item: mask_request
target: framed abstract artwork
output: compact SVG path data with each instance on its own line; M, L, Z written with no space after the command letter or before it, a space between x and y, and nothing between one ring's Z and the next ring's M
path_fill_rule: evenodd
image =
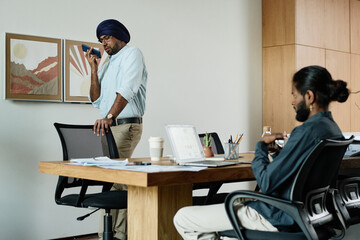
M6 33L6 99L23 100L62 101L62 40L53 38L41 37L25 35Z
M101 54L101 58L97 58L98 64L98 69L100 70L102 65L108 60L108 55L104 50L99 43L94 43L78 41L70 40L65 40L64 45L65 68L64 101L67 102L90 102L88 97L90 88L91 78L91 71L90 66L85 57L85 53L82 49L82 44L85 44L95 49L99 50Z

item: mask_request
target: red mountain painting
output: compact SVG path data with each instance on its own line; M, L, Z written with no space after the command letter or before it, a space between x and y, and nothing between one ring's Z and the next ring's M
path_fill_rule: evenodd
M58 57L49 57L42 61L41 61L35 69L29 70L22 64L18 64L14 62L11 62L10 71L10 81L11 85L10 88L10 92L14 94L30 94L57 95L58 91L57 83L58 79Z

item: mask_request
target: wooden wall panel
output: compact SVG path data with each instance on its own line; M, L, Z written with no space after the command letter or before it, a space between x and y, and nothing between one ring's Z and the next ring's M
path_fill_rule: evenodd
M330 50L326 50L326 67L331 74L334 80L340 79L346 81L350 86L350 54L348 53L339 52ZM345 103L334 102L330 104L330 111L332 112L334 119L337 123L343 132L350 132L351 128L350 119L351 113L350 106L350 101L346 101Z
M296 44L300 44L304 45L324 48L325 44L325 26L324 28L325 22L324 23L325 15L325 0L297 0L295 10L296 8L296 16L295 20Z
M263 126L272 126L272 132L282 132L284 131L291 132L295 125L295 113L291 104L291 80L295 70L295 45L290 45L286 46L282 46L265 48L263 50Z
M321 48L311 47L300 45L296 45L295 60L296 71L297 71L304 67L312 65L317 65L325 67L325 49ZM295 126L298 126L302 124L302 123L295 120Z
M347 52L350 50L350 29L349 20L350 16L349 11L349 0L297 0L296 3L296 21L295 19L296 44L318 47Z
M350 27L351 47L351 53L353 53L360 54L360 1L358 0L350 0Z
M306 66L313 65L317 65L325 67L325 49L321 48L309 47L300 45L296 45L296 70L300 70L302 68Z
M349 1L347 0L326 0L325 3L325 48L339 51L350 52L350 21L349 23L350 18Z
M262 0L262 13L263 35L263 47L276 46L289 44L293 44L295 40L295 0Z
M350 95L350 99L348 101L350 100L351 108L351 132L360 132L360 92L359 93ZM352 92L355 92L360 91L360 59L360 55L356 54L351 54L351 81L350 86L349 86Z
M294 119L294 112L289 103L292 95L286 95L294 72L305 66L312 65L325 66L335 79L341 79L347 82L351 89L360 90L360 0L263 0L263 125L270 125L274 131L288 131L298 124ZM333 113L334 118L344 132L360 132L360 92L359 95L351 95L347 103L332 103L330 109ZM291 18L290 14L294 14L294 19Z

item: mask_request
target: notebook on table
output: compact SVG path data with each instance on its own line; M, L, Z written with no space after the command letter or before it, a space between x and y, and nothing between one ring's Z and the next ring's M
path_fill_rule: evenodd
M234 161L212 160L206 160L204 154L200 140L198 135L194 126L190 125L166 125L166 130L175 159L176 163L180 165L189 166L219 167L224 166L236 165L238 162Z

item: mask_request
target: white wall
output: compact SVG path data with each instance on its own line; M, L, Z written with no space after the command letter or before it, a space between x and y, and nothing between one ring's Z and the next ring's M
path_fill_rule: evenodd
M245 133L241 146L242 151L253 150L256 141L261 132L262 116L262 105L261 0L151 0L111 0L105 1L83 0L65 0L59 1L37 0L28 1L12 0L0 0L0 16L1 50L5 47L4 32L75 40L92 41L96 42L95 30L98 23L107 18L115 18L123 22L128 28L132 36L130 44L139 47L143 52L149 73L146 110L143 136L133 156L146 156L148 152L147 139L151 136L163 136L167 141L164 124L195 124L199 132L217 131L224 141L230 134ZM70 207L57 206L54 202L54 189L58 177L38 173L38 161L61 160L62 156L59 139L52 124L56 122L91 124L98 116L98 111L87 104L76 104L10 101L4 99L5 75L5 51L0 51L0 67L3 71L0 77L1 98L0 103L0 157L1 161L0 172L0 233L1 239L47 239L96 232L98 228L98 216L93 216L82 222L77 222L76 217L89 211ZM171 154L170 146L166 144L165 154Z

